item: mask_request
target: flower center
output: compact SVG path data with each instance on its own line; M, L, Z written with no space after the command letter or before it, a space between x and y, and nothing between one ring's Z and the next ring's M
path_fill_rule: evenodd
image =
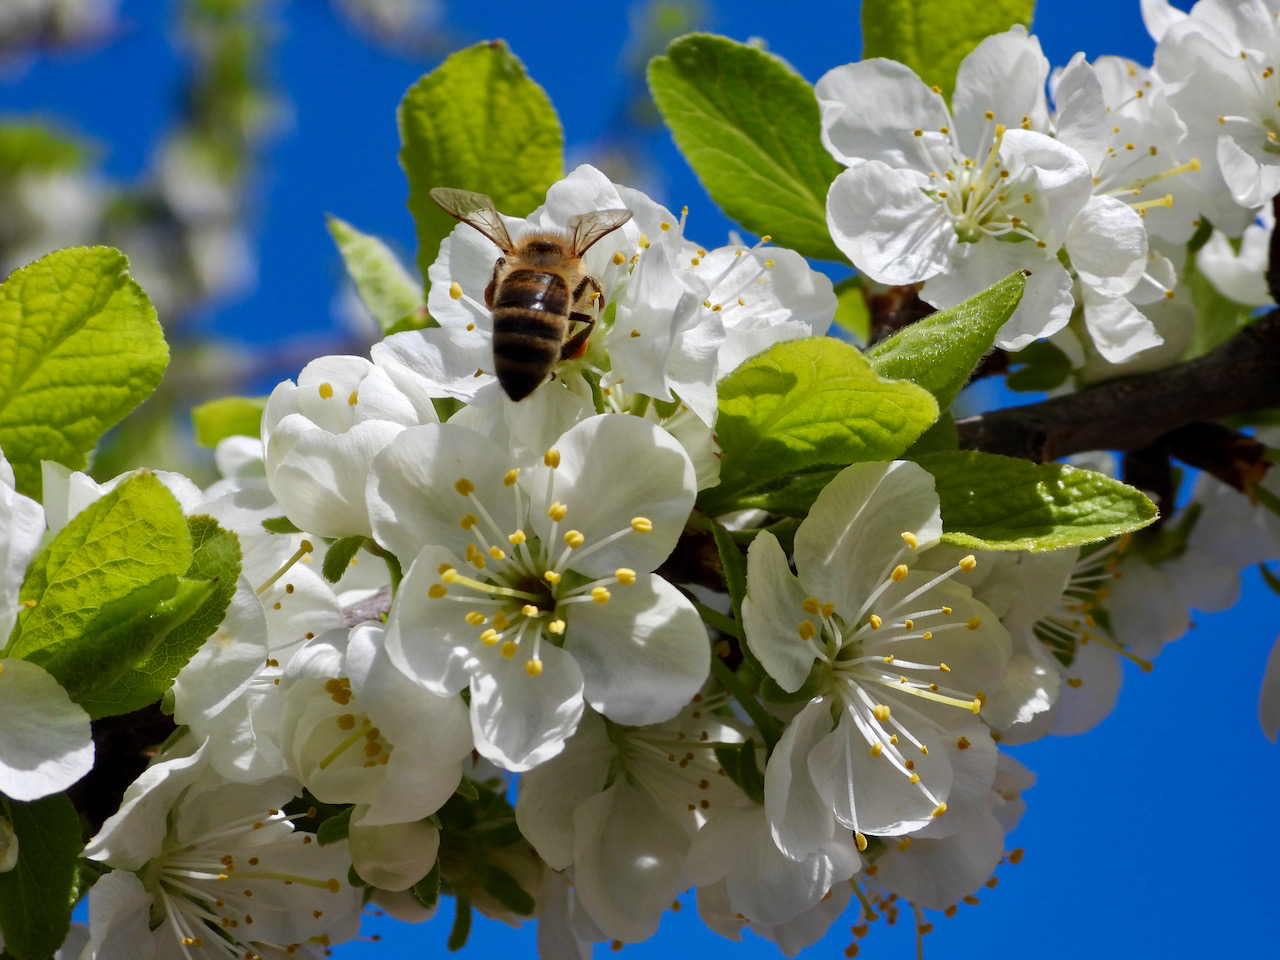
M541 643L563 646L575 603L607 604L612 596L610 587L634 585L638 574L622 566L606 577L589 577L575 569L588 556L623 537L652 531L652 521L637 515L625 527L589 541L585 533L567 526L571 508L554 498L556 470L560 461L559 452L551 449L543 460L550 469L546 494L548 527L543 537L534 532L531 497L518 485L519 468L508 470L502 484L513 491L519 524L513 531L502 530L476 494L476 485L466 477L459 478L453 487L468 505L458 523L473 536L464 556L466 568L445 564L439 568L439 580L427 589L431 598L459 600L468 606L462 617L476 632L475 643L479 649L497 647L504 658L523 657L527 674L534 678L542 673Z

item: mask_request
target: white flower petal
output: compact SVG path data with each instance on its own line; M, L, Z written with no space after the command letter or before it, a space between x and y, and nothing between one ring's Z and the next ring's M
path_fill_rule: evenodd
M655 575L641 575L633 585L611 587L612 597L606 604L580 603L567 614L566 647L580 667L584 678L586 699L593 708L618 723L641 725L660 722L676 715L705 683L710 667L710 644L700 617L688 599L666 580Z
M786 691L797 691L808 676L815 660L815 651L802 642L797 632L801 622L804 602L808 594L790 569L788 558L772 533L762 530L748 548L748 591L742 605L743 624L747 645L769 674ZM819 625L815 617L808 619L816 634Z
M794 860L803 860L818 850L835 835L836 825L831 803L820 795L810 771L809 756L812 751L832 729L831 702L822 696L809 702L791 722L776 745L765 770L765 806L774 841L784 854Z
M544 668L539 676L529 676L526 669L528 644L522 644L519 656L508 659L495 651L487 664L473 676L471 684L471 718L476 750L484 757L508 770L518 772L528 770L560 753L566 740L576 729L584 709L582 673L571 656L558 648L544 644L539 652Z
M876 58L835 68L827 72L814 87L822 112L822 137L824 145L837 160L849 166L863 159L880 160L894 167L924 169L918 141L912 133L917 127L931 132L949 126L951 119L942 96L928 87L909 67L892 60Z
M61 685L42 667L21 659L0 658L0 792L17 801L29 801L65 790L84 776L93 767L95 748L90 732L88 713L70 698Z
M829 190L827 200L827 223L833 240L858 269L875 281L892 285L915 283L934 277L949 266L958 239L942 204L924 193L927 182L923 175L896 169L878 161L866 161L839 174Z

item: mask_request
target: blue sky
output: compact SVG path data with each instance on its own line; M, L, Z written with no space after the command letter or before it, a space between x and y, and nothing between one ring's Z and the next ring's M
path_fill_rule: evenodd
M1276 634L1279 604L1252 572L1245 577L1248 601L1227 614L1198 617L1198 628L1167 649L1150 675L1129 668L1117 711L1088 736L1042 741L1012 751L1039 777L1011 845L1027 849L1021 865L1001 867L999 885L949 921L938 917L925 952L934 958L977 954L985 958L1196 957L1229 948L1236 957L1274 955L1275 864L1280 861L1280 835L1269 814L1280 789L1280 758L1256 723L1256 700L1263 662ZM199 321L208 334L258 342L336 328L332 307L340 267L322 222L326 211L391 240L412 259L412 232L397 155L394 109L405 89L433 63L380 53L341 28L323 0L282 2L274 80L292 115L270 145L254 190L260 277L255 288L204 312ZM42 59L21 75L0 76L0 111L41 110L100 142L108 174L125 180L140 175L175 94L180 67L168 42L170 2L121 0L126 30L106 49ZM448 21L462 43L503 36L563 115L571 159L590 155L626 93L617 64L628 26L624 4L598 4L589 15L556 17L549 6L496 2L451 4ZM709 27L738 39L759 36L810 79L857 56L860 41L851 3L735 1L712 8ZM1136 0L1045 0L1034 27L1052 63L1062 65L1075 52L1120 53L1149 63L1151 45L1141 26ZM624 948L632 958L705 951L717 956L778 957L775 947L751 938L736 947L701 929L689 901L652 943ZM724 235L726 224L670 147L662 147L657 197L671 207L690 206L689 235L709 243ZM443 956L447 917L420 928L370 923L381 942L338 947L335 957ZM471 951L503 946L517 957L532 955L533 933L479 922ZM872 932L860 957L912 957L915 939L905 923ZM850 939L843 923L804 957L837 958Z

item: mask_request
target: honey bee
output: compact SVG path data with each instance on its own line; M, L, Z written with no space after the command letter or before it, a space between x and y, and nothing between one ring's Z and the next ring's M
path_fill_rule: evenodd
M523 400L546 379L560 362L582 356L602 301L602 289L598 281L586 272L582 256L593 244L631 219L632 211L614 208L570 217L565 234L557 231L534 231L522 235L518 243L512 240L489 196L459 189L433 188L429 195L448 214L476 229L502 250L484 297L493 319L494 367L499 384L513 401Z

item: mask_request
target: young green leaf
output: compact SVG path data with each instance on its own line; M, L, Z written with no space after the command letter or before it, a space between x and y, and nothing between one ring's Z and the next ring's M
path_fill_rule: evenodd
M942 410L947 410L985 354L991 350L997 332L1013 313L1021 299L1026 277L1022 272L1016 272L961 304L926 316L868 350L866 355L875 371L884 377L912 381L933 394Z
M781 59L752 46L709 34L692 34L673 41L665 55L654 59L647 70L651 93L679 148L712 198L732 218L748 229L815 259L844 260L832 241L826 225L826 194L841 167L823 148L818 104L810 84Z
M424 281L442 240L457 223L429 198L430 188L444 186L486 193L501 212L523 217L543 202L548 187L563 176L563 135L558 117L544 90L528 77L522 64L501 41L481 43L453 54L409 88L397 111L401 142L400 161L409 180L409 209L415 220L418 241L417 262Z
M16 802L0 796L0 815L9 821L17 838L20 852L14 869L0 874L0 934L7 954L17 960L41 960L52 956L63 944L69 929L76 885L76 867L83 844L79 816L66 794L55 794L29 803Z
M326 220L329 231L340 251L348 274L355 285L364 304L385 334L404 318L421 310L424 306L421 283L410 275L393 252L379 238L362 232L335 216L327 215Z
M714 540L720 559L726 586L730 597L733 617L740 625L741 621L741 604L746 592L746 557L727 529L716 521L711 521L711 527Z
M158 635L146 656L139 659L113 686L77 700L93 718L118 715L136 710L160 699L173 684L173 680L200 647L220 626L234 594L241 569L241 553L239 539L235 534L220 527L211 516L197 515L187 518L192 544L192 560L174 598L154 609L142 628Z
M105 608L160 578L183 576L192 563L191 540L186 523L176 499L152 473L133 474L74 518L33 561L19 598L28 608L21 614L9 640L6 655L20 657L64 643L78 643Z
M1016 24L1029 27L1035 0L879 0L862 4L863 58L888 57L910 66L927 84L937 86L949 101L954 85L957 68L966 55L985 37L1007 30Z
M317 840L323 846L344 840L349 837L350 820L354 806L347 806L338 813L328 818L321 823L317 832Z
M863 291L861 275L854 275L835 285L837 305L833 321L833 334L858 344L864 344L870 339L870 314Z
M703 492L701 503L711 517L735 508L754 495L766 492L783 480L818 467L843 466L858 461L895 459L938 418L938 407L930 393L912 383L881 379L857 349L832 337L784 341L745 362L720 383L717 435L722 451L721 483ZM752 505L768 507L768 503L752 501Z
M351 536L336 540L331 544L326 552L322 565L323 576L331 583L337 583L347 571L352 559L365 542L366 538L362 536Z
M128 276L126 256L108 247L79 247L56 251L16 271L0 287L0 445L14 469L18 491L40 498L42 460L53 460L75 469L84 469L87 454L106 431L155 390L167 364L168 352L156 314L142 289Z
M1042 551L1084 545L1145 527L1157 517L1157 509L1141 492L1121 482L1098 473L1058 463L1035 464L1025 460L972 451L933 453L919 458L919 464L934 475L945 532L943 540L954 545L991 550L1025 550Z
M227 397L200 404L192 409L192 420L196 442L204 447L213 448L222 440L232 436L246 436L257 438L260 434L261 417L266 403L266 397Z

